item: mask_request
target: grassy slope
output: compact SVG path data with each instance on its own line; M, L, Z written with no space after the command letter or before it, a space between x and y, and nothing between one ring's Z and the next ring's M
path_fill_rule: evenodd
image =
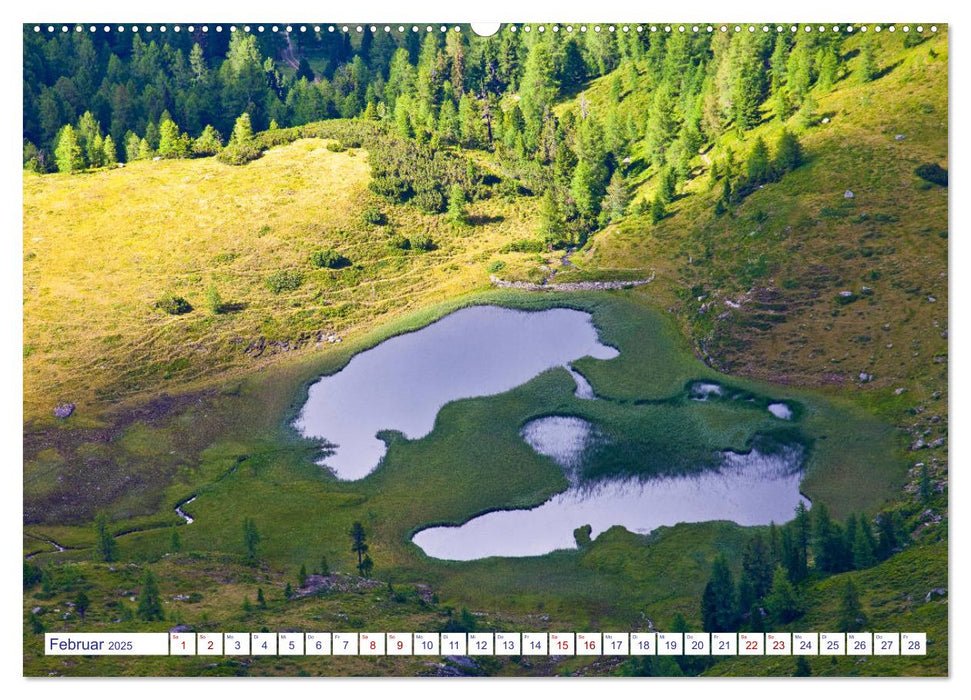
M211 159L133 163L121 169L70 176L24 174L24 312L25 414L28 419L47 418L57 402L76 402L87 420L106 403L135 396L146 397L264 365L266 357L313 349L317 333L345 335L379 324L388 318L487 283L485 264L491 253L531 228L533 213L527 201L486 200L469 208L483 223L467 229L454 229L442 217L423 215L412 207L392 207L377 201L389 217L389 226L363 225L359 212L373 200L366 187L369 174L364 151L330 152L321 141L307 140L271 150L265 157L243 167L226 166ZM282 269L301 270L306 278L299 290L275 295L264 285L265 276ZM405 235L428 233L438 247L433 252L402 252L388 246L393 229ZM307 259L312 251L332 247L350 259L352 266L336 271L313 269ZM152 306L166 292L185 296L196 310L186 316L168 316ZM206 290L214 284L225 302L238 307L226 314L212 315L206 307ZM258 361L246 348L262 338L268 346Z
M485 281L485 264L502 244L532 231L530 202L484 202L476 213L504 218L465 234L406 208L389 212L403 232L428 229L442 248L427 255L389 256L383 230L366 231L339 202L358 207L368 200L363 152L333 154L315 142L297 142L238 170L209 161L145 163L75 178L25 177L25 369L28 417L48 416L52 399L86 402L184 389L195 376L217 376L217 389L191 395L184 405L137 415L107 437L87 410L67 421L68 444L56 439L26 464L25 494L81 501L61 522L86 521L93 507L110 506L119 529L177 524L174 503L204 489L189 511L200 520L180 531L190 555L169 556L171 527L120 537L123 557L158 567L166 596L198 591L201 604L167 603L173 618L201 628L246 627L428 629L447 618L447 610L408 602L392 606L380 591L284 605L278 595L301 561L311 566L323 554L341 571L353 568L343 532L357 518L370 526L378 578L430 583L445 604L473 606L487 627L510 629L638 627L646 615L663 627L677 611L697 626L697 602L714 552L736 553L747 531L726 523L676 526L646 539L614 528L587 550L537 558L440 565L422 558L404 539L421 521L462 520L482 508L537 502L563 485L558 472L521 449L515 458L534 461L536 469L500 484L472 477L459 481L439 448L460 449L461 425L486 419L505 429L540 407L571 405L567 377L550 374L516 393L520 401L465 402L442 413L440 430L426 440L392 446L387 466L361 484L336 484L309 463L307 445L280 434L306 383L385 335L420 325L466 299L426 308ZM696 179L658 228L633 218L596 236L589 251L573 257L583 276L658 270L658 282L633 294L639 305L673 307L683 330L697 339L714 325L677 291L704 280L707 293L739 299L746 261L763 255L769 262L767 277L786 293L786 318L769 333L754 333L739 313L717 329L728 341L713 354L734 373L810 385L858 365L876 378L851 400L896 420L937 389L946 420L946 365L930 364L946 322L946 266L946 191L915 189L914 164L946 158L946 129L927 130L925 103L939 111L947 49L939 38L900 53L905 61L869 87L845 82L819 104L833 121L801 135L811 160L802 170L748 198L729 218L712 223L707 178ZM732 377L732 384L801 403L807 430L819 436L805 490L838 511L876 506L902 484L899 447L891 449L883 426L843 399L822 399L818 391L772 389ZM599 393L621 399L670 397L686 379L717 376L684 353L670 321L652 313L616 315L601 327L607 341L629 343L617 363L578 363ZM925 628L935 640L946 639L946 603L899 605L901 594L921 601L931 573L946 580L946 548L918 547L865 573L865 601L887 627ZM230 338L294 339L317 328L347 333L348 342L322 353L288 353L285 364L250 360ZM135 589L138 567L128 567L127 582L110 581L104 566L81 562L88 586L98 592L91 624L112 629L110 602ZM258 573L239 565L239 520L245 512L259 513L267 568ZM877 259L885 276L869 283L877 294L837 310L832 298L844 283L862 284L860 262ZM67 673L177 673L158 659L122 665L99 659L57 669ZM364 269L311 273L305 261L311 249L336 246ZM261 285L264 275L290 265L308 270L308 281L292 295L273 296ZM300 662L270 660L197 669L198 673L297 673ZM186 318L167 317L148 308L164 290L184 294L200 309ZM839 577L809 588L820 612L806 626L830 626ZM89 526L44 525L28 530L80 548L92 544ZM789 674L789 666L732 659L711 669L716 673ZM214 281L226 301L248 305L239 313L215 317L202 310L204 291ZM273 593L268 612L243 614L239 606L260 584ZM84 213L84 241L53 212L62 200ZM414 499L414 464L438 455L423 476L433 499ZM911 673L946 673L946 653L937 653L906 668ZM112 275L110 289L94 267L84 282L73 280L94 254ZM838 673L897 673L900 665L839 665ZM636 369L657 359L655 343L671 345L661 373ZM797 330L825 359L825 375L799 347ZM146 362L152 371L105 383L119 368ZM888 321L893 339L850 343ZM33 637L26 636L25 667L42 673ZM352 668L329 662L323 673L375 672L372 663ZM897 222L857 222L861 211L894 214ZM413 674L419 665L388 661L381 672ZM869 365L859 352L889 342L902 352L875 352ZM877 432L889 451L878 459L866 452ZM70 629L76 621L55 622L53 608L45 604L44 623ZM171 236L165 244L138 249L137 240ZM712 155L729 145L742 154L749 148L727 137ZM88 559L81 549L55 557L59 561ZM507 665L497 673L550 672ZM750 222L758 208L770 215L762 226ZM841 197L847 186L858 194L850 207ZM124 207L103 197L127 191ZM126 232L133 217L140 221L138 239ZM501 293L488 299L535 305ZM891 390L906 378L909 392L897 397ZM815 277L825 278L822 291L804 286ZM112 484L104 500L90 486ZM42 548L35 539L25 538L25 552ZM113 293L115 307L91 299ZM836 271L815 272L814 257ZM870 255L852 254L862 244L875 248ZM183 203L170 224L170 201ZM878 95L896 98L873 110ZM931 215L906 217L910 206ZM771 141L774 119L761 128ZM821 216L824 207L850 214ZM187 346L205 337L205 350ZM560 670L582 669L579 659ZM832 171L848 182L822 177ZM705 243L717 252L705 260ZM298 510L313 516L294 522ZM29 595L24 610L40 602Z

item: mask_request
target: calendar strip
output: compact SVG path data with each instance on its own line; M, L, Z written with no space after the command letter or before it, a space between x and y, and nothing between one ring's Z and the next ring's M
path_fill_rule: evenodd
M426 632L350 633L309 632L213 633L174 632L170 633L45 633L45 654L49 656L73 655L270 656L433 656L446 655L469 656L700 656L793 656L820 655L873 656L926 655L927 633L869 632L833 633L825 632L711 633L633 632L563 632L523 633L515 632L433 633Z

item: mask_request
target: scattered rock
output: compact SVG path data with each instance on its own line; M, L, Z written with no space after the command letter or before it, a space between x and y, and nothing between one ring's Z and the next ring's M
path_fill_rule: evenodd
M933 303L934 303L938 300L936 298L932 296L928 296L927 298L928 302Z
M869 374L865 372L861 372L859 375L859 381L862 382L868 382L872 379L872 375Z
M192 626L180 624L169 630L170 633L183 633L192 631Z
M844 198L847 199L853 199L855 196L852 190L846 190L844 194Z
M886 346L887 349L889 349L893 348L893 343L888 343Z
M822 124L826 124L829 123L830 119L828 117L824 117L821 121Z
M946 437L941 437L931 441L928 445L928 447L933 448L939 447L943 446L946 442Z
M853 296L855 294L851 291L847 290L843 290L837 294L841 297L848 298Z
M161 160L161 157L157 156L152 158L153 161L156 162Z
M928 445L920 438L910 445L910 451L916 451L924 448Z
M885 323L882 327L884 331L889 331L890 329L890 325L889 323Z
M898 396L904 393L908 389L901 387L894 390L894 394Z
M941 587L932 588L925 596L925 602L930 602L934 596L942 597L946 595L947 593L946 589Z
M53 411L54 416L61 419L67 419L74 411L75 407L75 403L65 403L55 407Z
M896 141L901 141L905 139L905 135L901 134L898 134L894 137Z

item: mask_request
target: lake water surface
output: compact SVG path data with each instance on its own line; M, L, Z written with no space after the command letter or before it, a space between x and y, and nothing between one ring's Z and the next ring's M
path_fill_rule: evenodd
M493 306L479 306L459 310L420 330L397 336L355 356L340 372L322 378L310 387L307 401L294 425L302 435L335 445L331 453L319 462L344 480L361 479L375 469L386 452L386 444L375 435L382 430L398 430L411 440L423 437L432 430L437 413L446 403L459 399L498 394L519 386L546 370L562 366L585 356L608 360L618 355L617 350L600 342L589 313L558 308L533 313Z
M692 475L662 477L646 480L635 478L612 479L590 484L577 482L575 475L586 448L600 436L595 426L577 417L551 416L527 423L522 432L524 439L539 453L550 457L562 467L573 484L564 492L533 509L488 512L457 527L439 526L419 531L412 540L431 557L452 560L471 560L494 556L533 556L561 549L575 549L574 529L589 524L593 538L616 524L645 535L660 526L688 522L727 520L747 526L789 522L799 501L810 505L799 493L802 470L803 449L794 446L772 454L723 452L719 468Z

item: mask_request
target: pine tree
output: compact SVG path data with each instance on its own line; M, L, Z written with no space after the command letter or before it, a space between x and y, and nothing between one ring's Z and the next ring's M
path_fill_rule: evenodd
M108 523L107 514L103 511L98 513L95 519L95 524L96 544L98 553L102 560L109 563L116 561L118 553L118 546L108 529Z
M878 75L878 66L876 58L874 41L871 37L867 36L862 43L858 60L857 71L857 77L860 82L865 83L873 81Z
M164 614L161 599L156 579L151 570L147 568L142 584L137 611L138 616L144 620L148 621L157 620L164 620Z
M257 602L260 608L264 610L267 606L267 603L263 589L259 586L257 593Z
M799 582L808 574L808 556L811 533L811 525L809 511L801 500L795 510L796 515L793 524L793 543L795 550L794 567L787 567L792 581Z
M663 199L659 193L655 195L655 196L651 204L650 213L650 217L652 224L657 224L667 215Z
M812 675L811 668L806 656L797 656L795 663L795 669L793 673L793 677L809 677Z
M704 590L701 603L702 629L708 632L729 632L737 629L736 598L734 582L726 560L723 555L718 555L713 562L711 576Z
M779 137L776 147L776 154L774 159L772 168L778 177L794 170L802 164L803 160L802 148L796 136L784 128Z
M367 553L369 548L366 542L366 534L362 524L359 522L354 522L349 533L352 539L352 546L351 551L358 554L358 567L360 568L363 562L363 556Z
M75 132L71 125L66 125L62 130L60 134L55 152L55 157L59 171L63 173L73 173L84 169L84 157Z
M363 578L370 578L371 574L373 570L373 561L369 555L365 555L360 565L359 569L360 573Z
M223 147L221 136L212 125L207 125L198 138L194 141L192 150L195 155L200 156L209 156L216 155Z
M86 593L82 590L77 593L74 602L74 609L83 622L90 605L90 600Z
M139 152L140 146L140 138L134 133L130 131L126 134L124 142L125 150L125 160L129 163L138 160L140 156Z
M303 589L306 585L308 576L306 565L302 563L298 575L298 587Z
M816 111L817 107L816 101L813 95L809 94L805 98L797 114L797 119L800 125L804 130L816 125L818 118Z
M754 185L763 184L771 180L772 169L770 164L769 151L767 146L760 135L756 140L746 162L746 175L749 182Z
M864 514L858 520L853 546L853 565L855 569L866 569L876 564L877 560L875 554L876 543L869 520Z
M253 139L253 132L250 115L244 112L236 119L230 140L230 145L240 145L247 144Z
M675 201L678 178L674 167L670 166L666 166L661 171L658 177L658 192L665 205Z
M255 566L258 560L258 546L261 538L256 526L254 520L248 517L244 517L242 528L243 532L243 542L246 553L247 561L251 566Z
M153 158L154 152L146 138L142 138L139 143L138 159L143 160L147 160Z
M838 629L843 632L854 632L862 630L868 622L862 607L858 593L852 579L847 577L841 595L838 613Z
M539 215L539 233L546 244L550 246L563 239L564 220L557 201L552 189L548 189L544 194L540 204Z
M782 566L777 566L774 572L772 586L766 598L766 606L770 616L775 624L785 624L799 617L803 611L795 589L790 581L786 571Z
M448 201L448 217L452 224L460 227L467 226L469 222L465 206L466 204L466 195L464 190L461 185L455 184L450 189Z
M293 591L291 583L288 581L285 586L284 595L285 599L290 600L293 595Z
M104 166L111 167L117 165L117 152L115 144L111 136L109 135L105 137L103 145L103 155L102 162Z
M224 304L222 298L215 285L210 285L207 291L207 304L211 313L217 315L223 313L224 309Z
M743 551L742 562L743 569L753 587L755 599L764 597L771 587L774 568L774 563L771 559L761 533L756 533L748 540ZM747 610L751 600L743 608Z
M615 221L624 217L631 200L631 196L624 178L619 169L614 171L609 184L607 188L603 207L611 221Z

